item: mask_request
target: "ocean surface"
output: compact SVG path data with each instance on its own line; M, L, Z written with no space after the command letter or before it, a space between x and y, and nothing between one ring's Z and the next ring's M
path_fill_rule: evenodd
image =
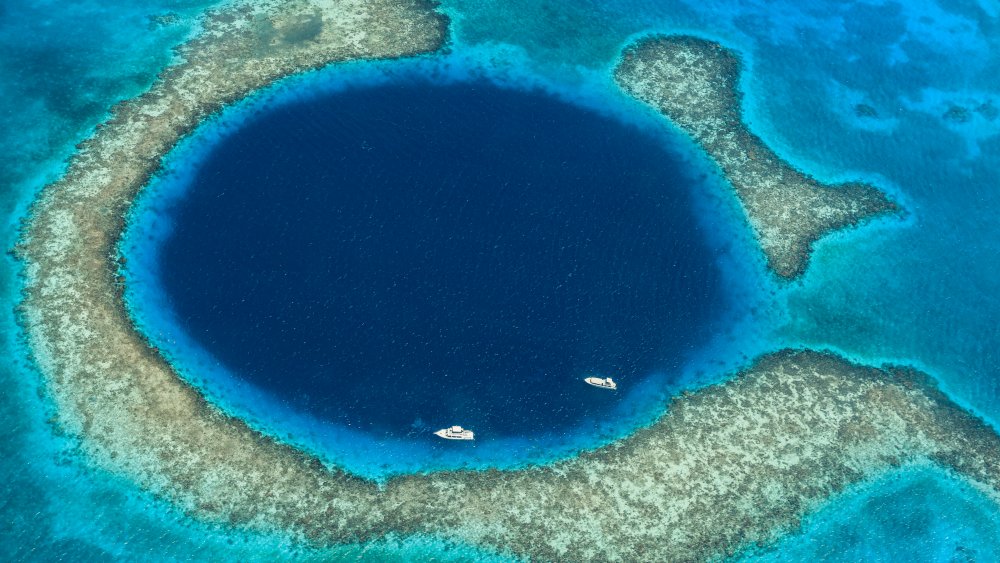
M678 179L666 196L673 225L690 225L682 236L693 253L645 251L646 260L683 259L704 273L702 287L719 287L699 313L712 334L672 351L648 345L648 362L625 369L614 363L612 350L591 345L583 355L600 353L567 369L633 370L615 405L582 405L570 397L548 397L601 420L587 429L563 421L560 432L539 443L507 434L501 448L484 443L466 451L438 451L397 428L418 421L406 414L386 428L375 404L355 406L363 427L345 428L294 415L297 389L268 388L261 358L241 364L184 313L205 314L194 302L189 310L167 287L138 288L161 297L133 306L133 313L149 335L183 325L191 335L165 334L165 348L219 405L247 415L251 423L371 476L426 468L541 463L607 442L651 420L668 395L723 378L762 351L792 344L835 350L859 361L910 363L934 375L952 398L995 424L1000 414L1000 298L998 214L1000 147L1000 2L681 2L636 0L593 2L449 2L442 3L455 22L454 44L444 60L345 65L285 81L215 119L170 156L167 169L132 221L165 242L157 259L154 240L137 244L129 275L142 276L170 257L170 225L196 209L205 189L182 194L227 146L224 131L253 129L253 108L280 106L292 113L365 89L382 92L432 72L437 86L455 94L471 84L490 91L488 100L521 99L543 106L547 116L585 115L575 136L600 125L641 139L629 158L664 154L661 164L643 172ZM421 538L393 538L375 545L305 553L274 538L251 536L190 521L169 506L86 464L72 438L56 434L47 421L53 413L17 331L14 306L18 299L18 264L5 254L0 269L2 355L0 417L6 431L0 445L1 557L6 560L99 560L121 558L264 560L285 557L364 560L477 559L487 555ZM719 40L743 53L750 69L743 82L749 126L794 165L824 180L866 178L886 188L909 212L904 220L886 220L821 241L804 278L786 285L769 278L730 194L702 155L652 114L619 95L608 74L622 45L645 31L687 31ZM6 158L0 173L3 246L10 249L33 195L62 171L66 159L115 102L139 94L171 59L171 50L193 31L197 13L211 4L195 2L59 3L26 1L0 3L0 139ZM836 497L770 550L746 557L784 560L989 561L1000 554L1000 521L993 506L940 471L903 471ZM387 436L371 457L350 452L375 430ZM653 314L639 328L644 335L669 335L672 324ZM192 276L223 266L182 253ZM629 235L598 214L601 231L624 242ZM502 428L489 401L482 428ZM269 319L252 338L265 338L281 319ZM262 193L240 206L261 213ZM300 134L279 123L268 135ZM554 370L543 380L580 379ZM527 199L522 205L552 209L544 201ZM610 197L598 184L588 186L595 197ZM370 193L340 192L335 197L373 197ZM448 278L442 286L453 292L461 280ZM650 293L623 297L641 305ZM458 179L440 193L456 194ZM318 318L323 329L344 329ZM431 429L439 421L419 416ZM321 354L300 361L325 362Z

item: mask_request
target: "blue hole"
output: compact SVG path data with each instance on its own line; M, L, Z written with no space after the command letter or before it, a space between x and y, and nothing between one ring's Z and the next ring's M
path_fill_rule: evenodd
M338 92L271 108L216 143L183 199L172 209L174 230L159 252L161 285L185 331L232 372L296 411L364 431L393 436L413 434L415 423L433 429L454 424L473 428L480 438L557 433L610 413L622 395L589 387L581 380L588 375L611 376L627 389L654 374L675 374L688 354L704 342L724 300L714 258L692 209L691 190L698 189L687 165L657 139L629 125L542 93L512 90L477 82L444 85L407 81Z

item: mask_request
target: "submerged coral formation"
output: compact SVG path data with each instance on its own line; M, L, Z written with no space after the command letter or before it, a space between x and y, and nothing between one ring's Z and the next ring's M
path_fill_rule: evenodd
M738 86L742 64L737 55L717 43L689 36L658 36L645 39L626 49L615 72L616 81L626 92L655 108L697 141L719 166L733 187L773 271L783 278L794 278L805 270L814 242L828 232L858 223L872 217L897 211L897 206L875 187L860 183L825 185L791 166L776 154L757 136L750 132L741 118L741 92Z
M767 356L730 381L676 398L658 422L620 442L553 465L514 471L461 471L399 477L382 486L328 467L218 411L183 381L133 327L123 307L115 249L127 208L167 151L186 133L222 105L287 74L337 60L407 55L437 49L444 40L443 19L422 3L388 1L275 3L262 7L235 6L211 15L203 35L185 48L183 62L167 70L147 94L117 107L112 118L83 146L64 177L43 191L17 252L25 261L25 291L20 317L64 429L80 437L81 448L96 465L121 474L197 516L253 530L278 531L317 545L361 541L391 533L427 533L541 559L594 560L690 560L733 553L756 542L768 542L823 500L844 487L903 464L937 464L960 473L995 499L1000 498L1000 439L988 426L948 401L925 375L903 368L865 368L828 354L788 350ZM822 226L808 200L793 210L778 205L762 223L785 235ZM734 76L731 57L689 57L686 68L703 76ZM858 188L871 202L848 201L828 212L842 222L853 211L890 205L866 188ZM801 268L770 235L768 247L789 274ZM723 51L689 40L694 53ZM632 55L656 67L658 58L641 51ZM761 156L773 172L778 166L770 153ZM771 224L787 214L793 228ZM700 129L708 140L715 137L713 125ZM827 190L802 179L810 190Z
M385 498L399 529L415 529L507 548L543 560L691 561L727 555L773 539L796 525L804 514L847 486L903 465L936 464L963 473L995 500L1000 499L1000 438L984 423L951 403L925 374L901 367L873 368L855 365L829 353L787 350L763 357L750 369L731 381L674 399L659 422L620 442L552 466L513 472L461 472L405 477L390 483Z
M289 505L298 503L302 491L336 490L339 518L326 518L329 529L358 530L379 520L369 509L374 486L334 473L321 472L295 452L256 435L242 423L223 416L187 385L131 325L124 307L117 278L116 245L129 205L169 150L186 134L221 107L285 76L338 61L405 56L436 51L446 42L447 20L424 0L258 0L232 4L207 16L201 34L181 49L179 63L165 70L147 93L114 107L111 118L80 148L62 179L44 189L31 211L31 222L17 251L25 258L25 291L19 314L37 365L44 374L63 429L83 437L82 449L99 464L128 474L148 489L168 496L186 509L238 521L271 524L270 512L288 513Z

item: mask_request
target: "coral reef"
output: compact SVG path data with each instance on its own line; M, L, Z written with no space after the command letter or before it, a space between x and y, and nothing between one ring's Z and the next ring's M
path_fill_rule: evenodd
M25 289L19 315L36 362L44 374L62 429L82 437L82 450L99 465L128 475L144 487L165 495L188 510L254 526L271 525L270 513L286 512L304 490L313 491L338 518L325 518L330 531L347 541L352 530L371 528L380 518L370 510L375 486L336 472L318 471L313 462L254 433L242 423L223 415L179 379L169 364L135 331L124 308L117 273L116 246L129 205L168 152L186 134L225 105L283 77L339 61L406 56L437 51L447 40L447 20L423 0L304 0L236 3L206 15L201 33L181 49L178 63L166 69L147 93L114 107L112 115L79 149L61 180L45 188L31 210L31 220L16 251L25 260ZM326 490L336 490L336 509L327 504ZM214 466L226 471L203 471Z
M719 166L734 189L772 270L782 278L794 278L805 271L814 241L831 231L857 224L872 217L898 211L897 205L874 187L860 183L825 185L796 169L779 157L757 136L750 132L741 118L742 95L738 86L742 65L736 54L717 43L689 36L657 36L642 40L626 49L615 72L616 81L629 94L655 108L693 138Z
M539 559L594 560L693 560L730 554L776 537L824 500L847 486L903 465L936 464L960 474L995 499L1000 498L1000 439L990 428L949 401L926 376L908 369L860 367L830 354L790 350L768 355L729 381L675 398L658 422L617 443L553 465L514 471L461 471L399 477L381 486L326 466L220 412L181 379L132 326L122 302L116 245L128 206L176 141L223 105L287 74L340 60L415 54L439 49L445 38L444 20L425 4L388 1L327 3L305 1L229 7L210 16L203 34L183 49L183 61L167 70L147 94L116 107L112 118L82 145L64 177L42 192L16 252L25 262L25 290L19 316L64 430L79 437L81 449L95 465L120 474L198 517L252 530L277 531L316 545L362 541L389 534L427 533ZM799 246L824 229L892 206L868 187L826 189L784 167L769 152L753 157L770 163L759 169L747 160L748 141L716 141L722 109L716 104L699 126L691 109L678 115L707 147L730 147L737 178L762 178L779 170L812 194L790 209L779 204L758 221L781 273L800 271ZM737 66L731 56L707 43L687 41L691 53L664 48L687 63L663 63L656 45L630 56L646 65L618 76L650 76L648 69L687 69L698 76L734 78ZM726 100L730 119L737 99L733 89ZM638 91L659 91L658 86L636 82ZM726 134L750 135L731 122ZM753 205L764 205L773 196L759 196ZM773 223L787 216L791 227Z
M802 516L845 487L901 466L934 464L967 476L995 500L1000 499L1000 438L981 421L951 403L926 375L906 368L874 368L855 365L831 354L787 349L761 358L749 369L730 381L673 399L660 421L617 443L551 466L514 472L458 472L399 478L389 484L384 501L397 508L391 513L394 529L427 531L484 544L506 547L516 553L546 560L696 561L730 554L764 543L797 526Z

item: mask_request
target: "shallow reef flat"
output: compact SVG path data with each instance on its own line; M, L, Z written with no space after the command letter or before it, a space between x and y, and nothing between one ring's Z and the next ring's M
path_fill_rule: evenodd
M510 549L515 553L543 560L660 561L696 561L730 555L773 542L780 534L798 527L800 518L846 487L899 467L935 465L963 475L995 501L1000 500L1000 438L983 422L951 403L925 374L902 367L873 368L857 365L831 354L800 350L785 350L759 358L752 367L729 381L675 398L660 421L619 442L552 466L512 472L461 472L402 477L390 483L384 494L395 529L424 531Z
M24 298L18 312L34 359L44 376L62 428L82 438L81 449L99 465L127 474L152 491L168 496L185 509L235 521L271 524L270 512L288 512L287 503L302 503L301 491L337 490L335 495L321 494L324 503L334 496L337 503L326 506L344 518L325 518L332 531L341 525L354 531L378 519L369 510L373 485L322 471L296 453L259 437L242 423L223 416L180 379L168 363L133 328L124 307L116 264L116 247L129 205L177 141L220 108L288 75L340 61L406 56L436 51L447 41L447 19L422 0L255 0L251 3L236 2L206 15L201 33L180 50L177 64L164 70L147 93L113 108L111 117L86 141L81 143L63 178L44 189L31 210L30 221L15 252L24 258ZM270 483L273 488L257 489L259 483ZM348 515L365 522L345 522Z
M838 490L903 465L935 464L961 475L993 499L1000 499L1000 439L989 427L948 400L926 375L903 368L860 367L830 354L790 350L767 355L729 381L675 398L658 422L619 442L556 464L517 471L460 471L398 477L382 485L352 476L260 434L206 402L135 330L123 305L116 250L128 206L177 140L223 105L289 73L340 60L407 55L439 49L445 39L445 22L425 4L388 2L320 4L301 2L226 8L209 16L204 34L183 49L184 61L166 71L149 93L117 107L112 118L81 147L65 176L42 192L17 251L25 263L25 289L19 317L64 431L79 437L80 450L93 464L123 476L199 518L257 531L277 532L315 546L362 541L389 534L426 533L540 560L694 560L727 555L773 539Z
M828 232L856 224L873 217L898 211L898 206L876 188L862 183L826 185L796 169L776 154L757 136L750 132L741 117L742 95L738 85L743 65L736 54L717 43L690 36L655 36L641 40L625 49L615 73L616 81L626 92L656 109L693 138L719 166L734 189L772 270L783 278L794 278L806 270L813 243Z

